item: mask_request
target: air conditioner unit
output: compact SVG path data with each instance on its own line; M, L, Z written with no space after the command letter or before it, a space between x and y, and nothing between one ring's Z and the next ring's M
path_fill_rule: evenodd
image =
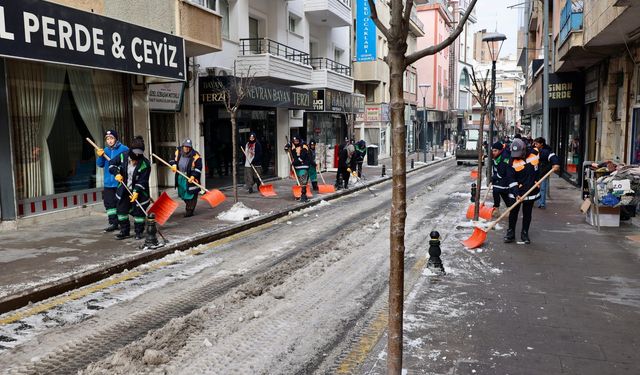
M298 119L302 120L304 111L303 110L299 110L295 109L297 110L289 110L289 118L294 119Z
M207 66L206 71L209 76L227 76L232 75L233 71L231 69L223 67L208 67Z

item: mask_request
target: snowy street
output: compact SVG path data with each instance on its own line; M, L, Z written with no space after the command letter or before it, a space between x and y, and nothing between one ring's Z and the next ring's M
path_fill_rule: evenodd
M326 372L339 367L351 341L381 310L386 300L386 281L388 273L388 218L390 183L375 187L378 197L374 198L367 190L297 213L230 238L192 249L113 277L92 292L1 328L1 334L16 340L5 343L18 348L0 353L0 365L20 373L81 370L85 373L130 373L144 371L186 373L289 373ZM407 222L407 268L414 267L407 275L409 281L416 280L425 265L428 235L432 229L439 229L445 241L459 216L462 205L468 201L464 193L450 197L450 187L462 187L463 173L452 174L453 161L425 169L409 176L409 214Z

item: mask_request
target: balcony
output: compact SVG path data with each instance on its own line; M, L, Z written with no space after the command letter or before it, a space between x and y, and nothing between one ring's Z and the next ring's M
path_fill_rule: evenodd
M339 63L327 58L312 58L308 60L313 69L312 76L312 84L304 88L327 88L350 93L353 92L353 80L350 67Z
M268 78L272 81L288 85L306 85L312 83L312 73L313 69L309 64L309 54L272 40L264 38L254 38L250 39L240 39L239 55L236 64L236 68L240 75L249 72L257 78Z
M353 76L354 80L364 82L372 83L389 82L389 69L386 63L381 59L377 59L373 61L361 62L354 63L353 72Z
M409 27L410 25L410 30L415 36L420 37L421 37L425 35L424 26L423 22L418 18L417 11L415 7L415 5L412 9L410 16L410 20Z
M582 2L575 2L568 1L565 6L562 10L560 20L561 26L559 36L559 43L562 45L567 38L568 38L570 33L576 31L582 31L583 27L583 7Z
M322 26L333 27L351 26L352 22L351 0L305 0L304 5L304 10L308 17L309 22Z
M178 1L178 8L180 23L180 36L184 38L185 42L186 56L198 56L222 50L222 17L216 13L186 1Z

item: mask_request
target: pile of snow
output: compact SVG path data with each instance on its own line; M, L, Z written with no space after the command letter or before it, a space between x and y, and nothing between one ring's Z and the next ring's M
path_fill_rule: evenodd
M235 222L239 222L247 220L260 214L258 210L248 208L241 202L236 202L230 209L219 214L217 217L219 220Z

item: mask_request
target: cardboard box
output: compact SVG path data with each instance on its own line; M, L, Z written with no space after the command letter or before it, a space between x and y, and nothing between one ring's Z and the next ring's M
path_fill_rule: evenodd
M601 227L619 227L620 223L620 207L613 207L599 206L599 223ZM596 226L595 217L595 209L593 205L589 209L586 215L586 219L587 223L593 226Z

